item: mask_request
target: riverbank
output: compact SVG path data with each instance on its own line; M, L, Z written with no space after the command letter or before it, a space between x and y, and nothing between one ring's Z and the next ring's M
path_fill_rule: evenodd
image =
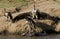
M4 4L4 5L7 5L8 4L8 6L3 6L3 7L2 6L0 11L0 33L7 33L7 34L19 34L19 35L24 35L28 33L29 34L29 33L35 34L35 33L39 33L43 31L43 29L41 28L42 26L43 25L44 27L43 27L44 29L52 29L55 30L55 31L60 32L60 29L59 29L60 28L60 23L57 24L51 27L50 27L52 22L53 23L53 21L50 20L37 20L37 22L42 22L42 23L40 23L40 25L39 25L40 27L38 27L38 25L37 26L34 26L34 25L29 25L27 24L28 26L25 26L26 25L26 23L25 23L27 20L23 19L18 21L18 22L15 23L11 23L11 22L6 21L7 20L6 17L4 16L3 11L4 8L6 8L7 10L10 10L13 11L15 7L20 7L21 6L20 3L16 4L16 5L13 5L13 6L11 5L11 3L8 2L8 3L6 3L6 0L5 1L1 1L2 3L1 5ZM60 17L60 13L59 13L60 12L60 3L57 2L56 1L53 1L51 0L51 1L50 0L38 0L38 1L36 1L36 8L39 9L41 12L46 12L48 14L52 16L53 15L54 16ZM26 6L21 7L21 11L16 13L16 14L13 14L13 16L15 16L18 15L18 13L20 14L22 14L21 12L28 12L28 11L32 11L34 7L33 7L33 3L29 4L28 6L26 5ZM6 4L3 3L5 2ZM10 6L12 6L11 8ZM53 27L55 27L55 29ZM15 3L16 1L14 2ZM10 6L9 6L10 3ZM41 25L41 24L43 24ZM23 3L22 3L23 4ZM39 24L39 23L38 23ZM48 25L48 26L47 26Z

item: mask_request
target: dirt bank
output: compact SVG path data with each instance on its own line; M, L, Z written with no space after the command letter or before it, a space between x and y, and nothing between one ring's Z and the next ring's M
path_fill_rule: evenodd
M10 34L18 34L23 35L29 32L29 33L33 33L38 32L36 33L42 32L42 28L37 26L35 28L34 25L31 25L25 26L26 22L25 24L26 20L24 19L17 21L19 22L13 23L6 21L7 20L5 16L4 18L3 9L3 7L0 11L0 31L1 33L5 31L6 31ZM50 16L54 15L52 16L56 16L60 17L60 12L59 14L60 10L60 3L56 2L57 1L47 0L40 0L36 1L36 9L38 9L42 12L47 12L45 13L52 15ZM22 13L23 12L25 12L32 11L34 7L33 8L33 3L30 5L27 6L29 7L25 6L21 7L22 10L19 12L13 14L13 16L15 16ZM52 25L50 24L54 21L48 20L37 20L39 21L37 22L41 22L45 24ZM60 23L59 22L56 26L55 24L56 29L53 30L56 30L58 32L60 32L59 25L60 27ZM14 10L12 6L12 9L11 7L9 8L13 11ZM44 28L47 29L47 28L48 27ZM41 24L42 23L40 23L40 24Z

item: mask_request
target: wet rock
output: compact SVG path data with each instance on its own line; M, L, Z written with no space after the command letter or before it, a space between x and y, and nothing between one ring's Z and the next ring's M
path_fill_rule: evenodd
M47 36L49 34L45 33L35 33L35 36Z

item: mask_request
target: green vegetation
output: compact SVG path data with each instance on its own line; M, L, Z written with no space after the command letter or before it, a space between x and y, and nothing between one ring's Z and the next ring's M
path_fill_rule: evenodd
M28 2L25 0L0 0L0 8L7 7L14 7L18 6L27 5Z
M55 1L57 0L52 0Z

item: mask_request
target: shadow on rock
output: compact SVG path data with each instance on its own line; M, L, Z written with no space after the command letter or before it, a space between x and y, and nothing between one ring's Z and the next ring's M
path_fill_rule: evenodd
M54 29L56 28L51 25L48 25L44 23L38 22L37 21L34 25L39 27L42 28L43 31L41 32L46 32L48 34L52 34L57 33Z
M12 21L13 23L18 21L22 19L24 19L28 17L31 17L31 12L27 12L25 13L17 15L15 18L14 17Z

